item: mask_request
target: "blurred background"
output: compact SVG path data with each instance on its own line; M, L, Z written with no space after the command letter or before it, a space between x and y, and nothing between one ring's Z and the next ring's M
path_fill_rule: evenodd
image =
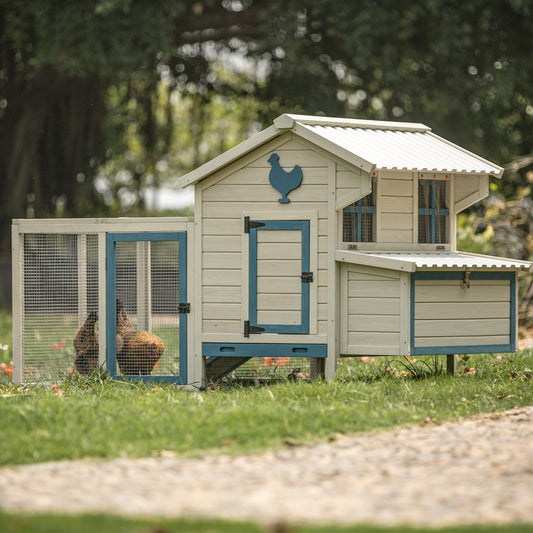
M273 118L285 112L426 123L434 132L507 168L503 179L491 181L491 197L459 218L458 249L531 260L533 249L533 1L523 0L361 0L346 2L331 0L159 0L155 2L128 0L0 0L0 306L10 307L11 289L10 229L12 218L172 215L192 215L192 191L177 191L176 179L270 124ZM533 283L530 276L521 280L521 322L533 327L530 302L533 298Z

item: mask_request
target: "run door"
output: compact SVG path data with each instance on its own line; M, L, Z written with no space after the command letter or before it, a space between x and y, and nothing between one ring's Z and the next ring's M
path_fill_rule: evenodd
M244 336L263 333L294 334L309 334L310 285L313 281L313 274L310 270L310 222L306 220L286 220L282 221L260 220L250 220L246 218L245 229L249 234L249 320L244 323Z
M110 375L157 381L163 380L185 385L187 381L187 315L190 309L187 299L187 232L162 232L158 233L108 233L106 246L107 270L106 304L107 324L107 370Z

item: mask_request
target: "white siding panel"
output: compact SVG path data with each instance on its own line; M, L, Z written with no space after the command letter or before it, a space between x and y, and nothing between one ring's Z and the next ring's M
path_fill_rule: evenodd
M228 333L239 334L242 329L242 322L238 320L203 320L203 331L206 333Z
M205 286L203 289L203 301L207 303L239 303L241 300L241 287L229 286Z
M241 274L240 270L216 269L203 269L203 285L206 286L212 285L227 286L241 286Z

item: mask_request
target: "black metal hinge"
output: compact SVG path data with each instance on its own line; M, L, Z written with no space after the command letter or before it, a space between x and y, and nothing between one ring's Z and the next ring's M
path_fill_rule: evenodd
M244 219L244 231L245 233L249 233L250 229L255 228L257 228L265 226L265 223L256 221L251 221L249 216L245 216Z
M179 303L178 306L178 313L190 313L190 303Z
M250 321L244 321L244 337L249 337L251 333L252 334L255 334L260 333L265 331L265 328L250 325Z
M313 281L313 272L303 272L302 271L301 276L302 283L312 283Z

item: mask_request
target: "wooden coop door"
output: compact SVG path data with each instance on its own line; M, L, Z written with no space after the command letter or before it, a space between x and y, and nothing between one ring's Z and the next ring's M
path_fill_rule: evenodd
M244 323L244 336L257 333L300 334L309 334L310 283L313 282L313 274L310 270L310 221L304 220L270 221L272 220L254 221L246 220L249 234L249 321Z
M106 289L107 337L107 367L109 375L131 377L156 381L163 380L185 385L187 381L187 315L189 308L187 301L186 242L187 232L168 233L111 233L107 235L107 285Z

